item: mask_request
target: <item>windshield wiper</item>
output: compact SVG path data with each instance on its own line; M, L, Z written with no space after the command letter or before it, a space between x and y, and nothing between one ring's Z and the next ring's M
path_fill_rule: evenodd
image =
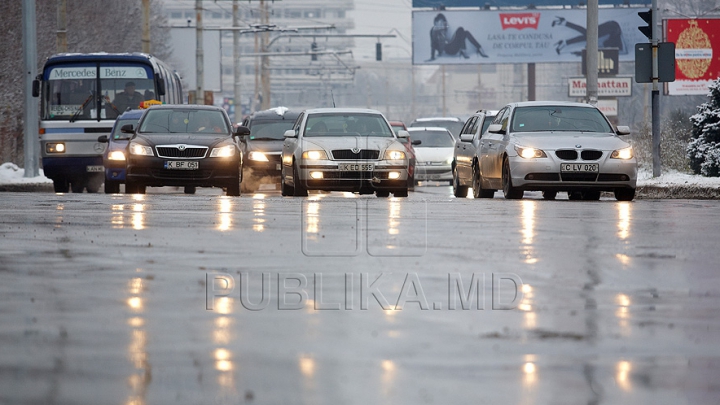
M83 112L88 103L92 100L94 96L94 92L91 91L91 93L88 97L82 104L78 110L72 115L69 121L71 123L77 120L77 119L82 111Z

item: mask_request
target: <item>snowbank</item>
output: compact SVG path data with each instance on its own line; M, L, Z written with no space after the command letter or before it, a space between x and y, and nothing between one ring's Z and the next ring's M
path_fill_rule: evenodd
M44 176L42 168L39 171L39 176L28 178L24 177L25 170L12 163L3 163L0 167L0 185L25 184L52 184L52 180Z

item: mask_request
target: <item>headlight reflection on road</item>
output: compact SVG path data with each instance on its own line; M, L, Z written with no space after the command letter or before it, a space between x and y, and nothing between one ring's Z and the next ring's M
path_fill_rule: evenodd
M395 379L397 372L397 367L395 363L391 360L386 359L381 361L381 367L383 371L382 376L382 391L383 397L388 398L392 395L394 390L398 387L395 386Z
M632 369L632 364L628 361L622 360L617 363L616 370L616 381L619 386L625 391L631 391L632 387L630 377L630 373Z
M525 387L530 387L534 386L537 382L538 376L537 374L538 372L536 364L536 356L530 354L524 356L524 362L522 368L522 382Z
M536 328L537 324L537 314L533 310L533 302L534 294L533 289L531 285L525 283L522 286L523 298L521 302L517 308L524 312L523 314L524 318L524 325L526 329L532 329Z
M524 200L522 202L522 211L521 215L522 221L522 247L525 258L525 264L534 264L539 260L534 255L534 248L533 244L535 233L535 215L536 201Z
M306 218L306 228L307 238L314 241L317 240L317 235L319 231L319 217L320 205L318 201L308 201L306 206L307 206L305 218Z
M59 228L62 226L63 220L62 212L64 209L64 205L62 204L57 204L56 209L57 212L58 210L58 214L55 220L55 228Z
M129 405L144 405L146 401L147 390L151 381L151 368L147 351L147 332L144 328L145 324L145 320L141 315L144 311L143 300L141 296L146 289L145 282L141 277L134 277L128 282L127 289L128 295L127 304L135 315L129 318L127 322L131 328L130 335L130 341L128 345L128 357L135 370L129 375L127 380L131 391L125 403Z
M112 214L111 219L111 227L114 229L120 229L124 228L124 218L123 214L124 208L124 204L113 204L111 207Z
M227 231L231 229L232 225L232 214L233 203L234 199L227 197L223 196L219 198L218 207L218 223L217 230L222 231Z
M618 237L623 240L628 238L630 235L631 206L629 202L617 202L618 216Z
M145 228L144 224L145 216L145 204L137 203L133 205L133 210L132 223L133 229L140 230Z
M265 229L265 217L264 219L265 214L266 204L264 200L265 194L255 194L253 197L253 216L254 214L253 223L253 230L257 232L263 232Z
M615 316L618 318L618 322L621 332L623 336L629 336L631 333L630 322L631 316L630 309L631 301L630 297L624 294L616 294L615 301L618 307L615 312Z

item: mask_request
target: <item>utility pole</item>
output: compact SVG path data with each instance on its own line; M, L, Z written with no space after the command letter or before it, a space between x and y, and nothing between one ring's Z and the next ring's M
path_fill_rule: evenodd
M67 19L66 17L67 13L66 0L57 0L57 22L56 41L56 45L57 53L64 53L68 52L67 41Z
M233 78L234 82L234 118L235 122L240 122L242 118L241 85L241 67L240 58L241 54L240 49L240 36L241 34L239 30L233 30L233 58L234 74ZM239 7L238 0L233 0L233 27L239 27Z
M143 11L142 20L142 52L148 54L151 52L150 41L150 0L142 0L142 13Z
M446 116L446 94L445 73L445 67L444 63L441 67L442 85L442 117Z
M32 85L37 67L37 47L36 20L36 7L35 0L23 0L22 7L23 50L25 63L24 82L24 108L25 112L24 117L24 177L30 178L39 176L39 147L38 128L39 124L38 103L36 99L32 96Z
M586 45L586 95L587 103L597 106L598 102L598 14L598 0L588 0L587 5L587 25L586 34L587 38Z
M269 109L271 105L270 95L271 97L270 80L270 60L268 56L261 56L261 77L262 97L261 110ZM261 17L262 19L261 24L269 25L269 18L267 4L264 0L260 0L261 10ZM267 53L268 51L269 32L266 31L261 34L261 48L263 53Z
M203 84L204 76L204 64L203 41L203 17L202 0L195 0L196 18L196 89L195 104L204 104L204 82Z
M660 32L658 24L659 15L658 0L652 0L652 92L651 103L652 113L652 142L653 164L653 177L658 177L661 175L660 140L660 124L659 101L659 75L658 52L658 45L660 36Z

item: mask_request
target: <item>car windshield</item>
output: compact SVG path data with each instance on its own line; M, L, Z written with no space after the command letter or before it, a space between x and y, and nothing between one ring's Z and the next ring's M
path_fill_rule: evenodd
M228 125L221 111L184 109L158 109L147 111L140 127L139 132L144 133L185 133L228 134L230 133Z
M362 136L385 137L394 137L394 133L385 120L382 115L366 113L324 113L320 114L313 114L308 117L305 129L304 136L309 137L336 136Z
M436 130L425 130L423 131L414 131L410 132L411 138L414 140L420 140L421 144L414 146L417 148L439 147L443 148L454 147L454 139L448 132Z
M464 123L455 121L447 120L423 120L421 121L413 122L410 127L439 127L448 129L453 135L459 136L460 132L464 125Z
M253 122L250 130L251 132L250 139L268 139L283 140L285 131L293 129L294 120L290 120L266 121L258 120Z
M530 107L518 107L515 111L512 120L511 132L561 132L565 131L570 132L589 132L608 133L613 132L608 122L599 110L595 108L564 106L534 106Z
M138 122L137 118L133 119L118 119L115 124L112 135L112 139L117 140L121 140L125 139L126 140L131 138L132 134L125 133L121 132L122 126L130 124L136 127Z

